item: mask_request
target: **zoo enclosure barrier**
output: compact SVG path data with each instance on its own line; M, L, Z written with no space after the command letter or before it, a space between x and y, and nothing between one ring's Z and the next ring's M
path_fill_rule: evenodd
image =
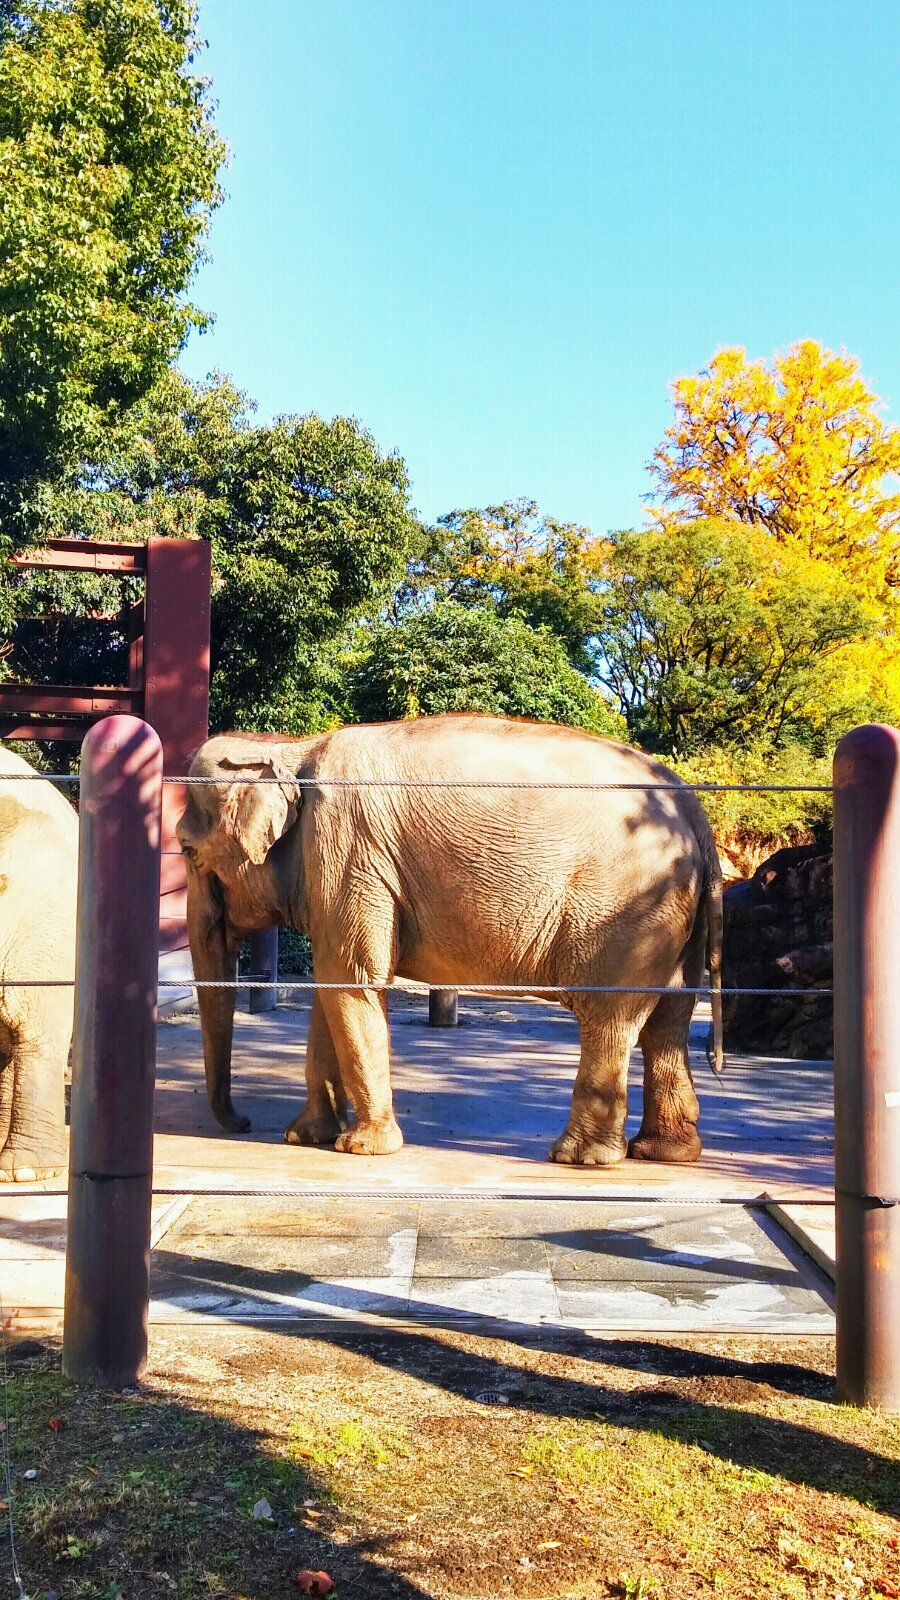
M112 716L94 725L83 744L80 863L64 1363L72 1378L124 1386L138 1377L147 1355L156 1004L158 986L185 987L183 980L158 980L158 909L163 781L160 742L150 725L132 716ZM900 1411L900 988L894 976L900 941L900 731L871 724L844 737L834 758L834 927L836 1294L838 1395L844 1401ZM343 786L634 789L681 789L681 783L628 785L379 780L333 780ZM666 988L521 985L529 994L573 991L667 993ZM783 790L794 786L697 784L699 793L738 788ZM517 985L466 985L472 993L512 994ZM277 986L308 991L323 986L306 979ZM386 984L327 984L327 988L384 989ZM193 986L236 987L237 979ZM239 777L240 785L280 780ZM781 991L740 989L763 996Z

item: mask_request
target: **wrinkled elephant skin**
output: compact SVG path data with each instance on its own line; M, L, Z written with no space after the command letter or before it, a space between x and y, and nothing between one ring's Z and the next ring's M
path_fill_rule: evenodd
M343 729L299 740L236 734L208 740L194 759L189 803L179 831L188 866L188 921L196 977L233 979L240 940L251 930L282 923L310 934L319 983L383 986L397 975L439 986L560 986L581 1027L581 1054L568 1124L549 1152L558 1163L604 1166L624 1159L628 1060L637 1041L645 1060L643 1123L629 1153L644 1160L693 1161L701 1153L687 1045L694 996L708 951L716 975L721 935L721 875L710 828L696 796L663 767L638 752L571 728L460 714ZM397 1151L403 1140L393 1113L385 995L368 988L319 989L314 997L306 1062L307 1104L286 1130L287 1141L370 1155ZM230 1076L234 991L199 990L208 1094L214 1114L229 1132L247 1126L232 1105ZM601 984L627 992L583 992Z
M0 748L0 945L3 983L0 979L0 1183L32 1181L58 1175L66 1165L65 1114L65 1075L71 1040L74 998L73 988L17 987L14 980L69 980L73 979L78 861L78 821L74 809L50 782L18 779L11 775L33 771L22 758Z

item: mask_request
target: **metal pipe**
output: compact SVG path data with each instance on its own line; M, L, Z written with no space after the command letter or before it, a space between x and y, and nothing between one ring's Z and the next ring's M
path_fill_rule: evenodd
M105 719L89 730L82 747L75 1011L63 1359L64 1372L78 1381L122 1387L135 1383L146 1361L148 1324L162 772L162 747L155 731L140 719L119 714Z
M250 977L249 1008L250 1014L269 1013L277 1008L277 987L254 987L252 980L256 977L263 984L278 985L278 927L257 930L250 937Z
M870 725L855 729L840 742L835 753L834 884L835 1140L837 1393L841 1401L900 1412L900 985L897 966L900 947L900 732L888 726Z
M429 992L428 1026L434 1028L446 1028L458 1026L458 990L454 988L432 988Z

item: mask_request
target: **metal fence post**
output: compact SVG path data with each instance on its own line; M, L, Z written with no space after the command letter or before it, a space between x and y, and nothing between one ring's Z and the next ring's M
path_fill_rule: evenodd
M162 748L155 730L138 718L116 714L93 725L83 742L81 764L79 881L63 1368L75 1380L121 1387L134 1383L146 1362L148 1319L162 778Z
M254 987L251 981L254 977L265 982L278 982L278 927L259 930L251 934L249 944L250 976L249 1008L250 1014L261 1014L271 1012L277 1008L277 990Z
M429 995L428 1026L433 1028L452 1027L458 1026L458 990L454 988L430 988Z
M838 744L834 760L834 951L837 1390L839 1400L900 1412L900 732L888 726L870 725L855 729Z

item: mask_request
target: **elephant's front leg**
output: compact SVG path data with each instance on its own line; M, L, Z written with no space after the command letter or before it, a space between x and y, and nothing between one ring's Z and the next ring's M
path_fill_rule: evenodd
M627 1083L630 1053L638 1027L632 1019L620 1015L594 1016L589 1014L581 1017L581 1055L567 1127L550 1148L550 1159L559 1163L603 1166L618 1163L627 1155L625 1125L627 1114Z
M64 1171L67 1163L65 1122L64 1076L67 1044L50 1039L39 1047L19 1041L3 1071L3 1099L9 1118L0 1154L0 1182L27 1182L55 1177Z
M339 1063L320 994L318 990L314 995L308 1036L305 1074L307 1095L306 1108L288 1125L284 1136L287 1143L302 1145L333 1145L348 1125L348 1106Z
M384 993L364 991L321 990L320 995L339 1064L342 1082L355 1110L355 1126L340 1135L336 1142L337 1151L371 1155L392 1153L401 1148L403 1139L393 1114L390 1074L390 1055L386 997Z

